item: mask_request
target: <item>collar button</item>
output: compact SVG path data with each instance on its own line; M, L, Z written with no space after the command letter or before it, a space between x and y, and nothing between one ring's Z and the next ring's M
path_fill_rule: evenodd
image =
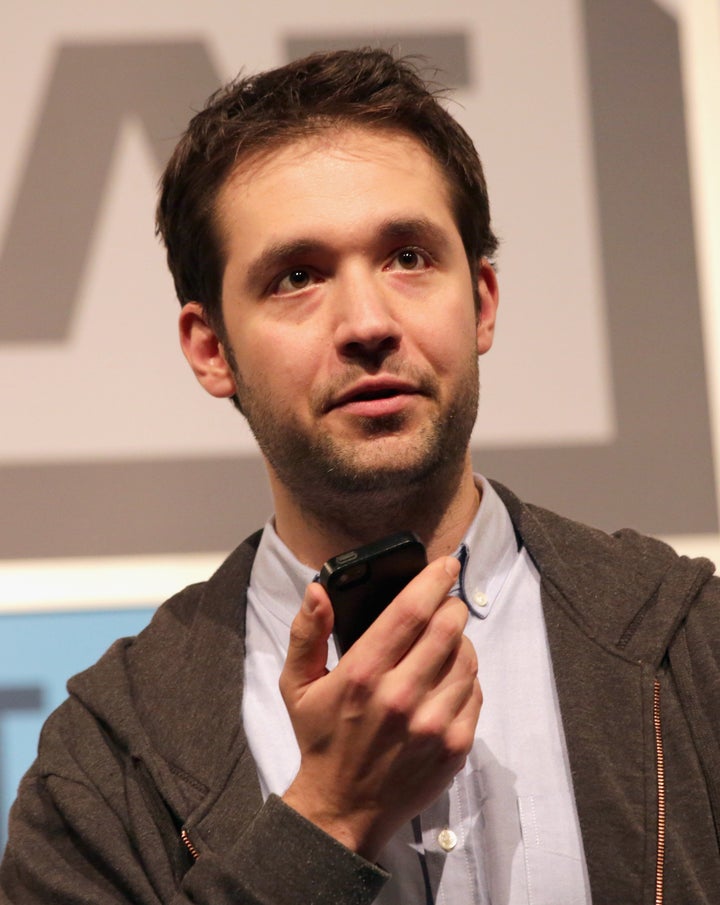
M479 607L486 607L489 601L487 595L483 592L479 590L473 591L472 599L474 604Z

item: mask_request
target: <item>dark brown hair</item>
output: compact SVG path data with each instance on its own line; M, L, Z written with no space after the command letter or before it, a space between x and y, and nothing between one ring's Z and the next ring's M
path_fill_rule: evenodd
M322 129L345 124L399 130L421 141L443 171L450 187L454 214L473 273L481 257L492 257L498 242L491 229L488 196L481 163L470 137L439 102L437 93L430 90L413 63L382 50L360 49L314 54L279 68L233 81L212 95L205 108L193 118L168 163L162 178L157 214L157 230L166 245L168 262L180 302L196 301L203 305L211 325L222 332L221 289L225 260L215 213L217 195L228 177L250 155L274 149Z

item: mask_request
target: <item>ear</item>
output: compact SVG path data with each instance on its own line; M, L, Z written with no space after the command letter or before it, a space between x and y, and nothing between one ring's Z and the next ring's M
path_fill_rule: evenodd
M493 343L497 309L499 301L499 290L497 278L494 268L486 258L482 258L479 264L477 280L477 287L479 304L477 314L477 346L478 354L482 355L490 349Z
M221 341L213 329L209 325L203 308L199 303L189 302L183 306L179 319L179 332L181 348L197 379L206 391L212 395L220 398L231 397L237 392L232 370L227 361Z

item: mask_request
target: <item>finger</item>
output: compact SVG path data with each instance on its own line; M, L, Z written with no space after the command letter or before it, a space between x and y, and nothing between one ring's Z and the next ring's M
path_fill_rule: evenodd
M380 615L354 646L357 650L355 655L365 658L365 663L374 670L383 671L393 667L410 648L425 629L431 617L445 599L458 577L460 565L456 558L448 556L433 561L402 590L395 599Z
M411 731L416 731L421 734L426 731L430 734L440 734L453 722L464 709L479 685L477 678L477 659L471 643L465 637L461 644L449 658L436 685L428 691L419 699L418 706L410 726Z
M478 665L475 648L468 638L463 635L437 674L433 687L426 694L441 693L445 687L462 680L469 684L477 677Z
M411 711L409 726L410 731L420 736L439 737L466 705L473 692L473 688L477 680L477 662L472 645L465 639L452 652L439 672L435 682L422 688L425 677L416 678L411 674L405 674L402 679L394 681L397 688L412 689L414 707Z
M477 724L482 704L482 694L478 680L474 680L456 701L462 703L457 712L447 699L434 699L417 712L409 728L410 734L416 739L435 749L439 758L446 762L453 762L455 770L460 769L473 746Z
M408 729L415 724L418 735L437 740L469 695L477 670L477 662L473 646L463 637L464 613L457 614L457 603L464 609L464 603L449 598L446 609L454 611L452 620L444 619L446 630L441 635L442 643L426 644L423 636L397 666L385 673L378 684L376 696L380 712L387 714L393 724L398 723Z
M418 700L439 684L452 669L459 651L465 639L463 634L468 615L467 607L463 601L457 598L446 598L430 619L427 625L415 643L397 665L394 671L395 681L415 689ZM465 654L472 659L472 667L468 673L475 675L477 668L474 650L468 641Z
M333 621L332 607L326 592L318 583L312 582L307 587L301 607L291 625L289 647L280 680L280 690L287 704L289 697L293 699L310 683L326 674L326 667L328 651L328 640L332 631Z
M480 685L476 678L473 684L471 694L453 721L446 736L446 746L451 757L463 751L465 758L470 753L475 737L477 725L483 702L483 698Z

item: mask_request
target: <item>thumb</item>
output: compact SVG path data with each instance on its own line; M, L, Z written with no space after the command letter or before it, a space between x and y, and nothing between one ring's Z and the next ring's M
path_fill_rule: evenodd
M305 686L326 674L326 666L328 651L328 641L333 625L333 610L326 592L317 582L311 582L307 587L301 607L291 625L289 645L284 667L280 679L280 691L288 704L288 697L294 699L301 694Z

